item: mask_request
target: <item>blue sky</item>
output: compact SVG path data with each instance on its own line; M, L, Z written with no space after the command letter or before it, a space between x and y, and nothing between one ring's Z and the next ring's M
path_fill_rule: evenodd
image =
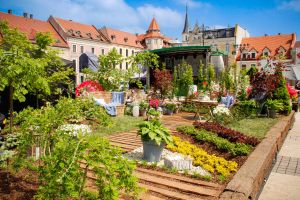
M153 16L155 16L161 28L161 32L168 36L181 39L181 34L183 27L185 11L185 5L188 1L189 19L190 25L193 26L197 20L199 24L203 23L207 26L219 28L222 27L232 26L239 24L250 32L250 36L257 36L265 34L290 33L296 32L299 40L300 36L300 0L187 0L97 0L0 0L0 10L7 13L7 9L13 9L14 14L20 15L24 12L32 13L35 18L45 20L51 15L80 22L94 25L98 27L106 26L123 30L135 33L144 33L147 29Z

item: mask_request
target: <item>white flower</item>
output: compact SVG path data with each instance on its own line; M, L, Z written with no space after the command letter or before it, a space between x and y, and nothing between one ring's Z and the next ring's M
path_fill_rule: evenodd
M77 136L80 132L83 135L88 134L92 132L89 126L88 125L80 124L81 125L75 124L65 124L67 125L63 125L59 127L59 130L64 131L70 134L70 135Z
M213 110L213 114L216 115L224 115L231 116L230 110L227 108L223 106L218 106Z

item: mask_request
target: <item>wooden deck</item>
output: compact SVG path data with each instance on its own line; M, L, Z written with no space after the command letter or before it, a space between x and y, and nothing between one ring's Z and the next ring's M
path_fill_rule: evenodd
M187 177L149 169L138 167L135 172L135 174L139 180L139 185L144 188L146 188L147 192L141 195L141 199L148 200L175 199L181 200L185 200L212 199L217 199L223 190L224 186L217 184L194 179ZM110 143L114 146L120 147L124 152L129 152L143 145L140 138L137 134L137 130L133 130L131 131L112 135L108 137ZM175 131L176 127L182 125L191 125L194 120L194 114L190 113L181 113L171 116L163 116L162 121L165 126L169 128L172 132Z

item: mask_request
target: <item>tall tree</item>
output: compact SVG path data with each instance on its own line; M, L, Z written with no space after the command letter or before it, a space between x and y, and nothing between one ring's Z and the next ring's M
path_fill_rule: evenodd
M50 42L48 36L43 36L43 34L37 34L37 39L36 41L37 45L30 43L24 34L20 33L17 29L10 29L5 21L0 21L0 31L1 35L0 46L0 90L3 91L7 86L9 90L10 133L12 131L13 115L13 99L23 102L26 100L26 94L31 92L40 93L47 95L51 94L51 88L49 83L52 82L48 75L46 70L53 61L58 59L57 53L47 48Z

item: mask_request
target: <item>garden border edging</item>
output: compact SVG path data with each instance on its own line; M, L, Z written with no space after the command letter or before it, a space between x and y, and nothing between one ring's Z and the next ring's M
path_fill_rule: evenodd
M252 199L256 199L265 178L268 174L271 169L274 159L276 159L276 156L281 147L288 132L291 128L295 120L295 113L293 110L290 115L284 117L272 127L267 133L265 137L250 155L246 161L234 176L232 180L228 183L220 197L221 200L231 199L240 200Z

